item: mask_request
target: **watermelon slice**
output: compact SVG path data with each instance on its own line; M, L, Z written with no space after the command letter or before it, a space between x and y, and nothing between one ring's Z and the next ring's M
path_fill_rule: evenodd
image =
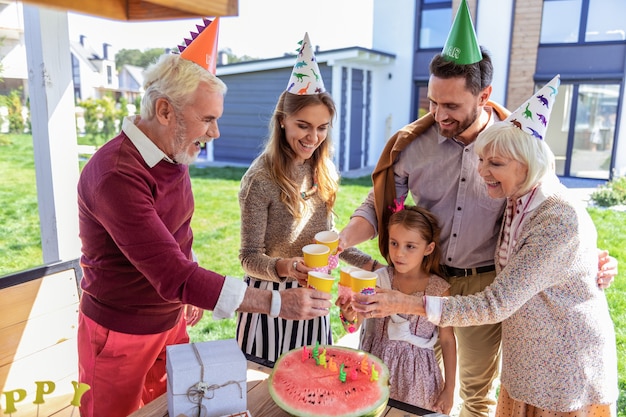
M385 410L389 397L389 370L379 358L362 351L340 346L305 346L283 354L276 362L269 378L269 393L278 406L291 415L299 417L335 417L380 416Z

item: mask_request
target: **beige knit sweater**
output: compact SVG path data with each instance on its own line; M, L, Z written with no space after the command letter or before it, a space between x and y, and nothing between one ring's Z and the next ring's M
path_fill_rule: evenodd
M279 277L276 271L276 262L282 258L302 256L302 247L314 242L314 235L320 231L334 229L333 215L328 213L325 202L316 194L307 200L303 200L304 213L301 219L294 218L280 199L280 188L270 177L268 172L262 164L261 159L257 157L241 180L239 199L241 214L241 245L239 257L245 273L249 276L259 279L279 282L291 278ZM295 167L294 180L299 186L300 191L310 190L313 181L312 168L309 162ZM370 256L353 247L341 253L340 258L355 266L361 266L370 260Z

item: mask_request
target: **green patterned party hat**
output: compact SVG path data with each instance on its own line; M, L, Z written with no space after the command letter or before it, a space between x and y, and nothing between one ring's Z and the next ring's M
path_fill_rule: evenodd
M482 60L482 54L477 39L466 0L462 0L445 44L442 51L442 55L447 59L461 65L473 64Z
M326 91L323 82L318 64L315 57L308 33L305 33L303 40L299 44L297 58L286 89L287 92L299 95L307 95L318 94Z
M544 140L551 112L558 92L558 88L560 84L560 75L556 75L554 78L504 120L509 122L525 132L540 140Z

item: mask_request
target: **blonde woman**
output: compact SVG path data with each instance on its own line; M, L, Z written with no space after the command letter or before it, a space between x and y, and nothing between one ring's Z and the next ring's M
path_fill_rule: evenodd
M338 189L338 175L331 158L330 130L335 108L332 98L327 92L309 95L297 95L284 91L280 97L270 124L270 137L263 152L252 164L242 179L239 196L241 215L241 240L240 259L249 287L278 290L305 285L309 269L303 262L302 247L313 242L316 232L334 229L333 209ZM332 337L329 316L300 321L286 320L259 313L239 313L238 318L237 339L244 352L274 361L284 352L303 345L332 343ZM372 262L371 257L351 248L341 253L341 257L358 266Z

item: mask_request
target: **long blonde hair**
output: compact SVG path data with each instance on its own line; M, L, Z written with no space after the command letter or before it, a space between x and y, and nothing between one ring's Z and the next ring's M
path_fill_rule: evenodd
M298 185L293 180L294 162L296 155L286 139L285 130L280 126L284 118L298 112L307 106L322 104L328 108L332 120L335 116L336 110L334 102L330 94L326 92L312 95L297 95L284 91L279 98L272 117L269 128L269 138L261 157L272 178L279 186L281 190L281 202L285 204L292 215L296 218L301 218L302 201ZM335 202L339 184L338 175L331 162L332 140L329 130L328 136L314 152L310 160L318 187L317 194L326 204L327 212L331 213Z

